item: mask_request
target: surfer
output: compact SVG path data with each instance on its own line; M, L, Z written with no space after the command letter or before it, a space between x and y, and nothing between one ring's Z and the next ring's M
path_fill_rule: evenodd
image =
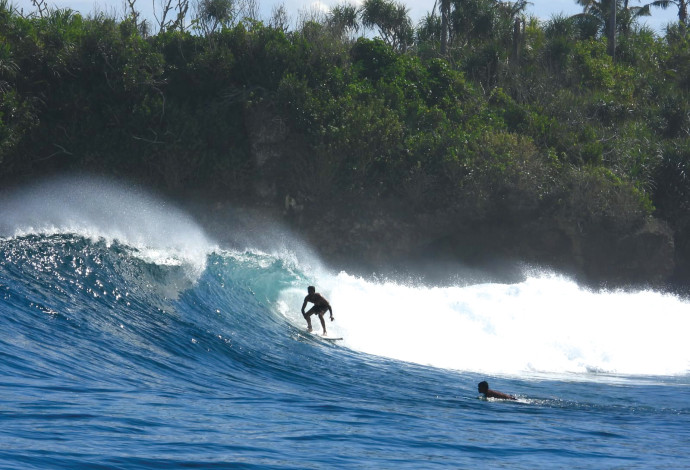
M323 335L324 337L327 333L326 327L324 319L324 315L326 311L330 311L330 321L334 320L332 309L328 301L323 296L316 292L314 286L308 286L308 294L305 298L301 310L302 313L307 322L308 327L308 331L312 332L312 328L310 316L314 314L318 315L321 324L323 328ZM308 303L312 303L314 304L305 314L305 309Z
M511 395L489 389L489 385L487 381L483 381L478 384L478 390L480 394L482 394L487 398L496 398L501 399L516 400L517 398Z

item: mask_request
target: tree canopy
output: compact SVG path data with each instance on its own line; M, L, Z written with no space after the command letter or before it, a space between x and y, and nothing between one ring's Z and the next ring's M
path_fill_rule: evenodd
M685 1L655 2L634 11L627 1L616 1L620 19L615 57L607 52L606 2L583 2L583 15L553 18L545 22L525 16L525 3L484 0L445 1L414 28L404 5L388 0L365 0L360 10L343 4L321 18L312 17L290 30L283 15L267 25L231 1L200 1L195 10L178 1L155 35L143 23L131 1L129 14L120 20L100 13L87 18L70 10L48 10L22 16L7 0L0 0L0 179L6 185L44 174L78 169L132 178L167 192L200 191L210 197L280 206L288 195L300 208L339 205L343 213L357 206L394 207L412 226L434 217L436 229L446 231L448 241L465 233L466 227L494 227L505 233L522 230L525 241L513 255L580 265L596 255L589 247L593 240L610 240L613 248L654 223L668 227L676 241L673 272L664 279L690 278L690 245L678 240L690 240L690 40L685 33ZM662 37L636 24L636 17L654 7L679 9L679 23L670 25ZM557 250L570 250L570 259L558 261ZM506 238L486 238L476 243L502 243ZM467 249L455 244L458 256L469 256Z

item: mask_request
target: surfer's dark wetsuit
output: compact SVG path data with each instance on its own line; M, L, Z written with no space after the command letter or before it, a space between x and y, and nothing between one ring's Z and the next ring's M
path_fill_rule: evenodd
M327 334L324 317L324 313L329 310L330 314L330 321L334 320L332 309L328 301L318 293L315 292L315 287L309 285L308 290L308 294L305 298L301 310L304 318L306 319L308 327L308 331L312 331L312 328L310 316L314 314L318 315L321 324L323 329L323 336ZM305 310L307 303L312 303L314 304L305 314Z

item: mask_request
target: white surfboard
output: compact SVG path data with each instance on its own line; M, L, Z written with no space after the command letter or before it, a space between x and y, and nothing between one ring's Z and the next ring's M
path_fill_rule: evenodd
M307 333L309 333L313 336L314 336L320 339L330 341L334 341L343 340L343 338L342 337L338 337L328 336L330 335L323 336L321 333L314 331L310 332Z

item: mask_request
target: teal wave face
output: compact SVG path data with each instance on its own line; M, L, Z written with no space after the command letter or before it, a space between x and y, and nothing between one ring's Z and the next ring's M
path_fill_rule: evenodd
M26 337L19 345L24 367L33 371L41 371L46 377L58 378L63 374L75 374L101 381L100 367L106 367L110 372L106 377L127 376L131 370L140 370L129 358L134 353L145 356L147 351L165 351L170 348L161 338L161 333L176 329L173 305L175 296L193 285L182 266L162 266L148 263L130 255L128 248L117 244L95 243L80 237L63 235L33 236L1 241L0 268L3 280L2 310L7 311L13 324L6 325L12 339L12 332ZM46 362L46 356L53 360Z
M8 376L30 375L60 382L69 374L91 382L124 380L145 383L173 375L184 381L218 363L227 371L250 368L251 374L266 374L265 364L271 369L282 360L273 349L285 351L301 347L294 339L298 333L273 307L282 287L301 281L302 275L284 260L266 254L247 252L209 253L205 269L198 277L190 278L186 265L156 264L140 258L136 250L118 243L94 242L79 236L61 235L42 236L34 235L0 241L0 308L4 313L1 327L7 334L1 342L0 352L17 358L1 367Z

